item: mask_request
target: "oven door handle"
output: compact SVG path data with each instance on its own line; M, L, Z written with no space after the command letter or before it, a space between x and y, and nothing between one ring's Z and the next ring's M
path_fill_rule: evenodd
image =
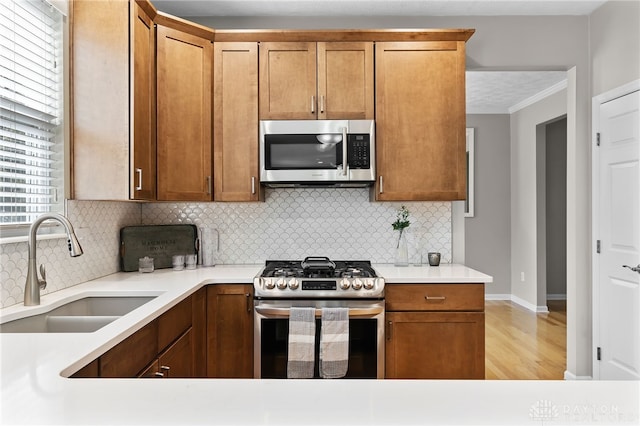
M274 307L266 306L255 306L255 312L266 317L289 317L290 312L290 308ZM384 312L384 307L378 306L373 306L371 307L359 307L349 308L349 317L365 317L378 315ZM315 314L317 318L321 317L322 312L322 308L317 308Z

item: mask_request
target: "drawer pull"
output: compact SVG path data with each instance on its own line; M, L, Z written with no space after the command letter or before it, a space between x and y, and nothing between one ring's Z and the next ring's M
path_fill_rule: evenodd
M447 298L444 296L431 296L425 295L425 300L430 301L443 301Z

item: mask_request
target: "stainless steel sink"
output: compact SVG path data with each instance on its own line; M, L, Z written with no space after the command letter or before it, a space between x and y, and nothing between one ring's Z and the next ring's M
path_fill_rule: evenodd
M144 296L121 296L117 297L88 297L73 301L47 312L11 321L0 325L0 333L74 333L93 332L148 302L155 298L155 296L148 297Z

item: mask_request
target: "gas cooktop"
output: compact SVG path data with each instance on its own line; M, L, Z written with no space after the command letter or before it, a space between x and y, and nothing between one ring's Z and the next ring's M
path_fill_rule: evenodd
M285 260L271 260L267 261L264 268L254 280L254 293L257 298L380 298L384 295L384 279L379 277L369 261L360 260L356 261L345 260L333 261L325 257L308 257L301 261Z

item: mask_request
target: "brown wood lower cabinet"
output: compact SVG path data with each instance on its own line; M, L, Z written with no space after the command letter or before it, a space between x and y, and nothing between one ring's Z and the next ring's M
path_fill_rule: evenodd
M207 376L213 378L253 378L253 285L230 284L232 285L212 285L207 288Z
M206 349L205 345L206 333L206 288L202 288L193 295L186 298L159 317L143 327L73 375L72 377L101 377L108 378L159 377L171 378L180 377L205 377L206 369Z
M386 336L386 359L385 378L392 379L483 379L485 375L485 353L484 284L389 284L386 288L387 321Z
M142 378L187 378L194 377L194 365L193 348L192 329L190 328L167 349L162 353L138 376Z

